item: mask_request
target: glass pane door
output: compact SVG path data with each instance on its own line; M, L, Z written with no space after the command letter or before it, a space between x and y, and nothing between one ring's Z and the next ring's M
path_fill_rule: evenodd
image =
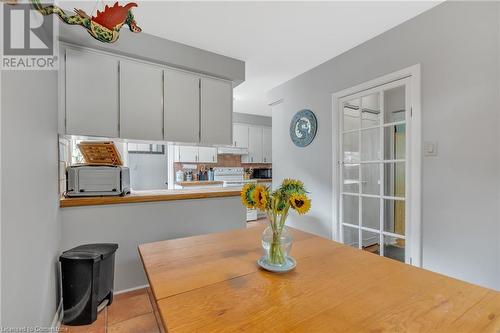
M341 187L340 206L341 238L344 243L376 254L404 262L410 261L407 249L408 231L408 216L406 212L408 175L407 153L409 146L406 125L410 110L407 93L408 80L404 79L349 96L340 100L341 120L340 142L342 159L341 163Z

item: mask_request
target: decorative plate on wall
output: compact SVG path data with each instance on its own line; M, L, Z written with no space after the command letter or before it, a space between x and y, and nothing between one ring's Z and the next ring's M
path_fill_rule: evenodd
M309 145L314 139L316 134L317 128L317 120L314 113L310 110L305 109L297 112L294 116L290 124L290 136L292 141L296 146L300 147L304 147Z

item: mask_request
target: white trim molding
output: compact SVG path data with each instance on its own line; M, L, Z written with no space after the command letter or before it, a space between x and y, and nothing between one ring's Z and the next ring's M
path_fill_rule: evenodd
M145 284L147 285L142 285L126 289L125 289L118 291L114 292L114 295L117 295L133 291L146 288L149 287L149 284Z
M268 106L272 107L282 103L284 102L284 99L282 98L279 99L268 103Z
M406 207L410 221L409 225L410 245L410 263L415 266L422 267L422 215L421 211L422 195L422 129L421 100L421 72L420 63L406 68L363 83L347 89L337 92L332 95L332 128L334 132L338 131L341 120L339 106L339 100L345 97L384 85L398 80L407 79L408 83L411 113L411 118L407 123L407 131L411 144L409 153L407 150L407 158L411 162L410 172L408 176L409 186L409 199ZM332 201L332 239L340 241L340 220L339 209L341 185L340 180L340 148L338 142L338 135L332 135L332 154L333 158L332 183L333 190Z
M58 331L62 324L63 314L63 299L61 298L57 307L56 312L54 316L50 327L53 328L57 329L57 331Z

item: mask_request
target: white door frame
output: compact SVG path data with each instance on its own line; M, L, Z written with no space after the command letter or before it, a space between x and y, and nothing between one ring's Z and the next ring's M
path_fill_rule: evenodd
M410 98L411 118L407 122L407 127L411 126L409 131L411 144L410 151L407 155L410 159L409 190L409 196L408 205L410 220L409 226L410 230L410 264L420 267L422 266L422 238L421 207L422 156L421 101L421 74L420 63L407 68L400 70L335 93L332 96L332 128L334 133L338 133L338 131L341 119L339 107L339 100L344 97L395 81L407 78L410 82ZM340 242L340 223L339 208L341 185L339 181L340 177L340 148L338 144L338 136L332 135L333 174L332 181L333 192L332 201L332 239Z

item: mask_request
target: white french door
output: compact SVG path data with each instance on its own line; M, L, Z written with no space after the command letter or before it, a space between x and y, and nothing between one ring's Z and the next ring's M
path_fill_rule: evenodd
M336 99L339 115L339 190L338 203L340 240L344 243L379 255L411 264L411 228L410 201L411 149L411 78L405 78Z

